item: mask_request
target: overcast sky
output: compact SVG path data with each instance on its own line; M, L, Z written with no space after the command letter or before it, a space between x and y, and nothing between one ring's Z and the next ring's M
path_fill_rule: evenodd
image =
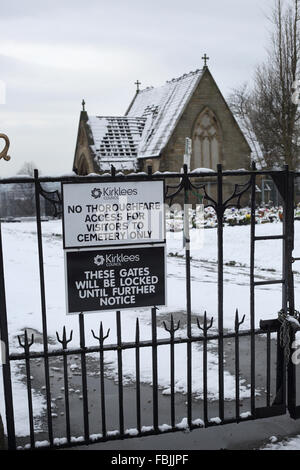
M33 161L44 175L71 171L82 99L84 96L88 113L100 115L123 115L135 91L134 81L138 78L142 83L142 87L162 85L165 81L202 67L202 57L205 52L210 56L209 67L223 94L227 97L231 89L250 79L256 64L265 58L269 27L266 14L275 0L153 0L146 2L142 0L0 0L0 79L6 84L6 102L0 105L0 132L7 133L11 141L11 162L0 161L0 177L16 174L25 161Z

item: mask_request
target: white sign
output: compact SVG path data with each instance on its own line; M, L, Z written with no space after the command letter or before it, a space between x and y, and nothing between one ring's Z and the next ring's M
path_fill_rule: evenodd
M160 243L165 241L164 192L164 181L133 181L131 182L83 183L63 183L63 226L64 248L82 248L109 245L118 245L154 243Z

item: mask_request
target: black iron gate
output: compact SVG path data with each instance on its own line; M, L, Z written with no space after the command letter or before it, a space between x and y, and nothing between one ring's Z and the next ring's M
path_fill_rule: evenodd
M35 429L33 404L31 367L34 360L43 360L45 397L46 402L44 447L64 447L171 432L180 431L270 417L285 414L287 407L291 416L296 419L300 417L300 408L296 402L297 367L291 360L292 345L296 337L298 314L295 309L293 271L294 229L294 182L298 175L286 168L281 171L257 171L254 165L251 171L223 171L220 164L216 173L208 172L188 173L186 166L182 173L153 174L150 167L147 174L116 175L113 167L110 175L80 177L42 178L35 172L34 178L19 178L1 179L0 184L33 184L35 189L37 246L38 250L42 328L42 350L31 350L36 338L25 330L24 336L18 338L21 352L11 354L9 348L9 314L6 310L2 241L0 230L0 324L1 338L6 348L6 361L3 366L3 375L8 447L14 449L19 446L32 449L40 447ZM191 254L189 228L184 229L186 300L186 334L175 334L181 327L171 314L170 320L161 321L156 306L151 309L152 338L141 340L141 328L138 318L132 342L122 341L121 311L116 311L116 344L109 344L109 331L104 330L104 324L100 323L98 332L85 332L85 315L79 314L79 347L71 347L72 332L57 332L57 339L62 347L49 350L45 288L42 227L40 198L44 197L53 204L56 217L61 209L60 192L46 192L43 185L52 182L148 181L157 179L166 179L166 200L170 205L177 200L187 205L199 202L214 209L217 219L217 323L205 312L202 318L195 318L192 308ZM238 207L249 203L251 207L250 268L249 284L250 290L250 329L240 329L246 317L236 312L234 328L230 331L224 328L224 261L223 248L224 212L231 207ZM279 192L283 207L283 231L281 235L256 236L256 190L258 181L264 175L272 178ZM29 442L16 438L11 365L14 361L23 364L26 383L30 435ZM255 252L258 242L282 239L282 278L257 281L255 270ZM53 423L53 407L50 371L50 360L60 358L62 363L65 432L61 435L55 434ZM70 404L69 359L75 355L80 358L80 375L82 395L82 435L74 436L71 423L72 409ZM105 353L115 350L117 357L117 388L118 430L109 429L105 373ZM274 320L262 320L258 330L256 324L255 294L258 287L276 285L282 289L282 304L274 314ZM134 405L135 427L126 428L126 405L124 393L123 353L134 349L135 365ZM163 345L169 348L170 365L169 416L168 422L160 422L161 411L158 372L159 350ZM89 381L87 359L94 353L98 353L99 407L97 432L90 430ZM178 415L176 385L176 349L178 345L186 345L186 414L178 424ZM141 373L141 353L144 348L150 348L152 361L151 423L143 421L143 399ZM240 352L241 342L249 348L249 408L241 414L241 368L244 358ZM233 374L235 378L235 395L228 412L224 386L226 371L225 355L227 346L233 344ZM208 376L208 354L212 347L218 353L218 400L211 404ZM257 401L257 341L263 342L264 362L265 399ZM201 355L202 395L197 401L193 389L193 362L198 361L197 353L200 349ZM158 320L168 333L168 338L157 338ZM92 335L95 341L94 346L86 346L86 334ZM233 183L234 191L228 192Z

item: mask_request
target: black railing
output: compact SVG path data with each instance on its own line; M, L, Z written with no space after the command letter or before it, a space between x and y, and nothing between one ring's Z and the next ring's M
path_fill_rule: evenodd
M24 439L16 438L11 373L11 362L25 363L25 371L30 435L28 444L31 449L40 447L35 430L32 396L31 364L34 359L43 359L46 403L46 435L44 445L50 447L64 447L171 432L207 427L274 416L286 413L287 404L293 417L297 417L295 371L295 366L289 362L288 398L286 394L286 372L287 360L286 351L280 340L282 325L274 313L275 321L263 321L260 328L256 329L255 312L255 287L278 284L282 287L283 301L277 310L292 314L294 310L294 289L292 272L294 231L294 199L293 182L300 174L291 172L286 168L282 171L256 171L254 165L251 171L222 171L220 164L216 173L208 172L188 173L186 166L181 173L145 173L125 175L116 173L113 168L111 175L81 177L75 176L52 178L39 177L37 170L32 178L10 178L1 180L0 184L35 184L37 240L38 249L43 348L39 351L31 351L35 338L25 331L24 337L19 336L19 343L23 351L10 355L8 329L10 311L6 312L2 243L0 230L0 286L2 294L0 298L0 321L1 339L5 343L8 359L3 369L8 445L10 449L26 445ZM170 337L160 339L157 335L157 323L160 318L155 305L151 310L152 338L147 340L141 340L141 327L138 318L131 343L122 340L121 311L116 311L116 344L108 344L110 333L101 322L98 331L85 332L85 316L79 313L79 328L80 346L71 348L73 331L56 332L61 349L49 349L43 251L42 223L40 209L40 197L45 197L53 204L55 217L61 212L61 198L57 191L50 193L43 189L42 184L48 182L89 182L166 179L166 201L171 203L180 197L186 206L198 196L205 205L214 208L217 218L217 239L218 259L217 278L218 288L217 327L206 311L202 320L193 321L191 279L191 259L189 225L185 223L184 237L186 292L186 335L182 335L180 322L175 321L173 316L161 323ZM250 330L240 329L246 318L237 311L231 331L225 330L223 321L224 307L224 287L223 230L224 214L227 208L240 205L247 194L251 203L251 235L249 280L250 296ZM284 209L283 232L281 236L256 237L256 191L257 179L266 174L273 179L283 200ZM255 281L255 247L261 240L276 240L283 241L283 263L282 278L277 280ZM72 432L69 375L69 357L80 355L82 399L82 434L75 437ZM55 433L53 422L53 402L50 372L50 362L51 358L62 358L65 431L62 436ZM108 403L106 387L105 356L110 350L117 353L117 372L118 392L113 406L118 410L118 429L110 429L108 422ZM187 370L187 384L185 421L178 422L175 379L176 365L176 346L186 344ZM135 355L135 378L134 403L135 427L128 430L126 420L127 409L124 392L123 352L134 349ZM159 351L162 346L168 346L170 358L170 393L168 422L160 422L161 410L158 371ZM150 347L152 355L152 418L150 424L143 419L143 397L141 377L141 350ZM97 416L97 429L91 430L89 395L89 379L87 359L94 353L99 354L98 360L99 390L99 412ZM241 341L248 341L250 356L250 384L249 409L241 413L240 409L241 389ZM232 339L234 343L233 353L235 384L235 397L227 410L224 382L226 372L225 365L225 343ZM257 406L256 391L257 376L256 371L257 358L256 347L257 337L264 341L266 354L264 383L267 398ZM218 392L217 409L211 402L208 375L208 348L217 349L218 361ZM198 352L192 345L201 345L202 407L195 398L193 387L193 361L199 362ZM242 183L233 185L233 190L229 192L228 180L238 178ZM206 181L214 182L215 194L209 194ZM95 346L86 346L86 334L94 338ZM276 362L272 358L272 347L274 340L276 348ZM276 332L277 340L271 339ZM216 416L211 416L211 408Z

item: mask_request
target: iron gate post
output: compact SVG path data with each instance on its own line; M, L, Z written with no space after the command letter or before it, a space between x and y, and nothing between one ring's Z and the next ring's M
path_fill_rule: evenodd
M224 261L223 246L223 225L224 215L223 192L223 173L222 164L217 164L217 202L216 211L218 227L217 226L218 262L218 331L219 335L218 344L218 373L219 395L219 416L222 422L224 420L224 337L223 309L224 299L224 293L223 286L224 280L223 265Z
M283 204L283 254L282 265L283 277L282 300L282 311L287 314L290 311L294 312L294 288L292 267L294 244L294 173L289 171L288 165L286 165L284 173L271 175L282 198ZM290 408L292 396L291 397L292 372L291 367L286 363L284 347L281 342L279 325L278 327L277 338L277 359L276 382L276 396L273 405L286 405L287 397L287 367L289 371L288 378L288 406Z
M49 367L48 346L47 317L46 307L45 288L44 265L43 250L41 221L40 198L40 187L38 170L34 169L34 174L35 195L36 217L37 236L38 248L39 271L40 293L41 308L42 322L43 341L44 361L45 382L46 390L47 416L48 432L50 445L53 446L53 437L52 414L51 402L50 379Z
M11 376L9 357L9 342L7 320L6 300L5 289L4 275L3 254L2 241L1 220L0 223L0 301L0 339L4 346L4 353L2 350L2 371L3 375L4 397L7 429L8 445L9 449L15 449L16 445L15 434L13 404ZM5 143L5 148L0 153L0 160L2 157L5 161L9 161L12 158L7 154L10 146L10 139L4 134L0 133L0 139L4 139ZM2 419L0 414L0 448L4 447L4 431ZM1 348L2 343L0 343Z
M3 257L2 238L1 221L0 224L0 338L3 343L5 348L2 369L3 377L4 395L6 419L7 432L8 444L8 448L12 450L16 448L15 429L14 420L13 401L11 377L11 371L9 357L9 341L7 320L6 299L5 291L4 272Z
M190 340L192 337L192 325L191 318L192 314L191 299L191 256L189 220L189 194L191 187L188 175L188 165L183 165L183 177L184 199L184 236L185 258L186 280L186 301L187 323L187 335ZM192 345L190 341L187 344L187 418L190 429L192 425Z
M295 309L294 286L293 259L295 228L294 216L295 198L295 176L294 172L289 172L288 181L288 199L286 227L286 258L287 292L286 291L288 313L289 311L291 315L294 315ZM296 337L296 331L292 328L290 328L290 355L287 366L287 403L290 416L294 419L299 419L299 413L297 412L296 395L296 366L292 361L292 347Z

